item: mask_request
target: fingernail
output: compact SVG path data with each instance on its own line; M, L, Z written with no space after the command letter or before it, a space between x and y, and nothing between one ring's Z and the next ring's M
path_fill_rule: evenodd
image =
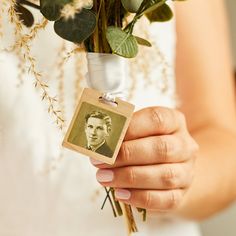
M109 170L98 170L97 174L96 175L97 180L100 182L111 182L113 180L114 176L114 175L113 171Z
M104 163L98 160L97 160L90 158L91 163L94 165L104 164Z
M115 196L117 199L121 199L126 200L130 199L131 195L131 192L127 190L123 189L116 189L115 192Z

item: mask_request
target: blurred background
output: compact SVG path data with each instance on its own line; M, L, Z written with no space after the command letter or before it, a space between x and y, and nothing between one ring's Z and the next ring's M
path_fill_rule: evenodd
M236 236L236 203L232 205L229 208L212 218L202 223L201 226L203 234L203 236ZM232 50L233 50L234 62L235 70L236 68L236 13L236 0L225 0L227 8L231 32Z

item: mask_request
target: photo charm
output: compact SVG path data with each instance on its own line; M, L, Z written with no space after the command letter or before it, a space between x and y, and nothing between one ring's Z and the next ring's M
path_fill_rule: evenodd
M134 105L117 98L113 101L108 100L103 93L89 88L85 88L82 94L77 107L62 144L65 147L83 154L87 156L108 164L114 164L121 145L124 138L131 118L134 110Z

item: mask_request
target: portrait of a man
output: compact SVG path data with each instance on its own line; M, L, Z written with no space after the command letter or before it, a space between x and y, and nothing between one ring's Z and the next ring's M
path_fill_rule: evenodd
M109 105L102 103L98 101L93 101L94 104L90 103L86 101L81 102L77 109L63 142L63 146L68 148L79 152L94 159L96 159L109 164L113 164L117 156L125 134L124 128L126 124L127 119L117 107L112 107ZM85 100L89 100L93 93L89 95L91 96L86 96Z
M107 143L107 138L109 137L112 127L112 122L111 118L108 114L98 111L92 111L92 112L86 115L85 118L85 131L87 142L86 149L90 150L108 157L112 157L113 153L113 152Z

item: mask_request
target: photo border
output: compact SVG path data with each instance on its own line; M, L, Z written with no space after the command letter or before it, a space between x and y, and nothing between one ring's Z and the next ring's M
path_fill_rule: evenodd
M62 146L72 150L83 154L87 156L102 162L112 165L115 161L122 143L129 125L134 109L134 105L117 98L115 100L117 106L113 106L109 104L100 101L99 98L101 98L103 94L100 92L89 88L85 88L83 91L75 112L69 126L63 141ZM124 116L126 119L125 123L123 127L112 157L108 157L87 149L83 147L78 146L68 141L71 132L75 122L77 118L83 102L87 103L102 109Z

